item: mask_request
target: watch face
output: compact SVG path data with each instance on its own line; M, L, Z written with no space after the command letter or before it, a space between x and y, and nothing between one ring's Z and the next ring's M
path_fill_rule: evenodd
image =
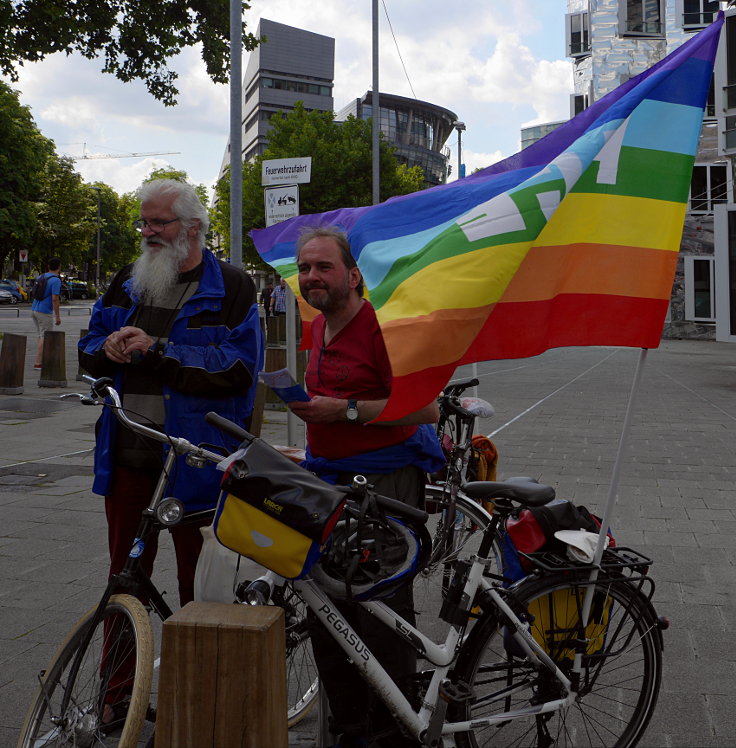
M346 413L347 419L350 421L357 421L358 417L357 402L353 400L348 401L348 405Z

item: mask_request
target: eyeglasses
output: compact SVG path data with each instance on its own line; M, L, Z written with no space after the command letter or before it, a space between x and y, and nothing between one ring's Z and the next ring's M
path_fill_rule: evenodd
M144 219L140 219L133 221L132 225L138 232L142 232L145 227L156 233L160 233L169 224L182 219L176 218L166 221L156 220L148 221Z

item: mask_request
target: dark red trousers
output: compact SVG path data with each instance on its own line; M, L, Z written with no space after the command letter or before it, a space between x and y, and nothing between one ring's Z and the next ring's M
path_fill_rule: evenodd
M122 571L128 557L140 524L142 511L149 505L159 474L149 471L117 467L113 473L110 493L105 499L110 559L109 577ZM121 624L110 618L105 624L106 643L103 647L102 676L106 694L103 702L113 705L123 701L131 689L135 665L134 653L119 644L111 645L106 644L116 639L116 627ZM171 532L176 554L179 596L181 607L193 600L194 575L203 540L200 530L202 523L171 528ZM151 576L158 547L158 536L151 536L146 541L145 549L140 560L145 573Z
M108 539L110 555L110 576L120 572L125 564L140 524L142 511L148 506L154 491L159 475L153 472L117 467L113 472L111 493L105 497L105 506L108 525ZM170 530L175 547L180 604L184 605L193 600L194 575L203 540L200 530L201 523L175 527ZM141 561L144 571L151 576L158 547L157 537L149 537Z

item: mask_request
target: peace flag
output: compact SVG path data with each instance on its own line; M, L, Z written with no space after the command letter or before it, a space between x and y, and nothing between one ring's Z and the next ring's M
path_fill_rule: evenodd
M651 68L627 82L530 147L467 178L371 206L297 217L251 234L261 256L298 291L294 243L304 227L338 225L346 231L382 330L393 371L392 395L379 420L397 419L431 402L460 365L484 360L529 357L554 347L605 345L656 348L659 344L677 260L692 171L723 18L722 12L716 21ZM317 313L302 302L302 319L310 320Z

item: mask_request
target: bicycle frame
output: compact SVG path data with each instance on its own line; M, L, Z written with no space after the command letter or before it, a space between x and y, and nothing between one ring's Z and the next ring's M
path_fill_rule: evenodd
M446 736L514 719L555 711L573 703L576 695L572 689L570 681L528 631L524 622L520 620L494 587L483 578L483 572L490 562L486 559L493 537L493 529L486 532L478 554L474 555L463 589L462 598L469 605L481 586L507 624L513 627L513 636L530 659L539 667L547 668L560 683L566 696L552 701L469 721L447 723L443 720L447 702L440 700L440 694L458 647L463 641L464 625L451 624L445 642L439 644L434 642L382 602L364 602L358 603L385 626L391 629L419 654L436 666L419 711L415 712L408 700L358 635L340 613L333 601L312 579L292 581L293 586L340 647L354 663L366 681L373 687L395 716L403 723L413 736L421 740L428 733ZM508 696L508 690L501 690L494 698L500 701ZM489 525L497 524L488 514Z

